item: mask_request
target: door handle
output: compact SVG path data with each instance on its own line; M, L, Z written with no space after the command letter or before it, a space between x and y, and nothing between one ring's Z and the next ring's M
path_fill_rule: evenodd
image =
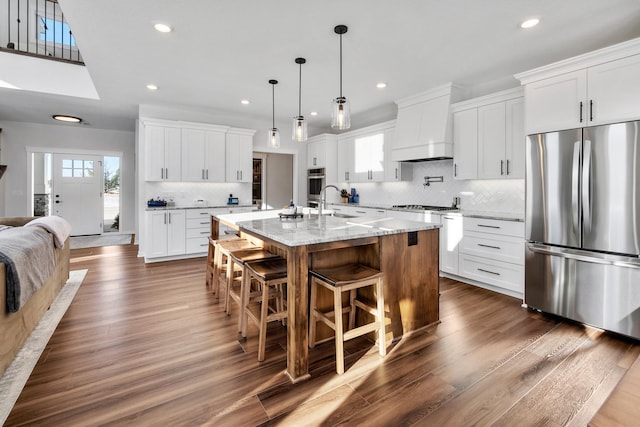
M578 232L580 226L579 221L580 219L578 210L579 204L579 182L580 148L580 141L576 141L574 144L574 148L572 168L572 185L571 183L572 192L571 196L572 196L571 202L572 206L572 226L574 233Z
M585 140L584 143L583 154L582 177L582 195L583 217L583 227L584 231L590 232L591 228L591 154L591 140Z

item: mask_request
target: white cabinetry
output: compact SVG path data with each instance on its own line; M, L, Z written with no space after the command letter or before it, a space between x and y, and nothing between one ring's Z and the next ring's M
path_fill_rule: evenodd
M463 236L463 219L462 215L455 213L441 214L441 221L442 227L440 231L440 270L447 273L459 275L459 245Z
M465 217L464 222L464 233L459 250L459 275L480 282L505 290L507 294L521 296L524 290L524 223L522 222L475 218Z
M522 88L517 88L465 101L454 105L454 178L461 179L524 178L524 153L525 137L523 129L523 107Z
M636 39L516 75L525 87L526 134L530 134L605 124L639 119L640 113L640 39Z
M214 209L186 209L186 253L188 254L203 253L208 251L208 239L210 235L211 227L211 214L222 213L226 213L224 208Z
M226 135L226 182L252 182L252 161L253 139L253 131L247 132L242 132L238 130L229 129Z
M307 168L322 168L326 167L327 162L326 155L326 145L324 139L318 140L313 140L309 139L307 145Z
M307 169L325 168L325 182L328 184L343 181L343 177L337 174L337 163L338 159L337 150L337 135L327 134L322 134L308 139L307 146Z
M337 153L337 182L356 182L356 178L354 170L355 165L354 154L354 138L350 137L342 137L338 140Z
M181 153L182 169L182 181L211 182L225 182L225 132L223 128L219 131L196 129L182 128L182 148Z
M185 254L185 210L158 210L146 212L146 240L145 245L146 249L145 258L152 258L181 255Z
M168 127L148 124L144 126L145 175L147 181L181 181L181 163L180 159L181 153L181 130L177 127Z
M385 129L384 160L384 168L385 174L384 181L389 182L411 180L412 178L412 167L410 163L405 163L393 161L391 156L393 143L395 136L395 128Z

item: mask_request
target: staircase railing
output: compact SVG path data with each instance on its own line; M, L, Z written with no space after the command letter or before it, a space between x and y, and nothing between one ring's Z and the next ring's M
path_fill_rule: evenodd
M26 54L73 62L82 64L83 60L75 41L73 34L65 19L57 0L0 0L0 51Z

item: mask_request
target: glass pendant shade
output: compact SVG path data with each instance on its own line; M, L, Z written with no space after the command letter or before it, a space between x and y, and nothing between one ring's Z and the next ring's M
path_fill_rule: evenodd
M280 146L280 134L278 129L276 128L269 129L268 142L269 147L274 148L279 148Z
M294 116L293 120L292 139L297 142L303 142L307 140L307 123L303 116Z
M332 122L331 126L333 129L337 129L341 130L350 128L350 104L348 100L344 97L338 97L333 100L332 111Z

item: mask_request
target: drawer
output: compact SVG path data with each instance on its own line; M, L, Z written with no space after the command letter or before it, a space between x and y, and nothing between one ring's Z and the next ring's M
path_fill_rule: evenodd
M211 221L210 216L206 216L208 217L186 219L186 227L187 229L198 228L209 229L211 224Z
M471 217L464 217L463 222L464 232L473 231L485 233L505 235L518 237L524 239L524 222L477 218Z
M186 254L201 253L206 253L208 250L208 237L200 237L196 238L186 238Z
M200 228L186 229L186 238L198 238L202 237L207 238L210 236L210 230L207 226L206 228Z
M208 209L186 209L186 216L187 220L192 219L206 218L209 221L211 214L218 213L222 213L227 211L223 209L219 209L212 208Z
M524 239L511 236L505 236L497 234L479 233L471 231L466 231L463 237L459 249L461 253L498 260L501 261L524 265Z
M460 254L459 275L474 280L521 293L524 291L524 266L520 265L477 257L470 255Z

